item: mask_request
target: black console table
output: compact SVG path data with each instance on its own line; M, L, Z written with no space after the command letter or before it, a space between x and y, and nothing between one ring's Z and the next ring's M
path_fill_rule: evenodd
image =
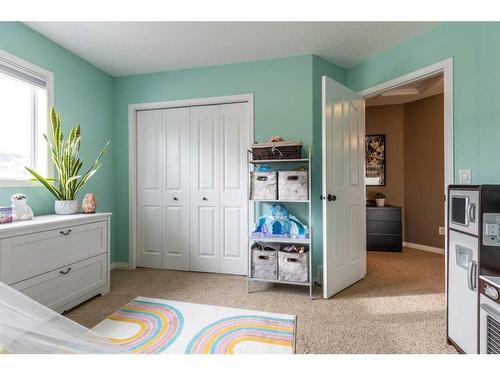
M374 206L366 206L367 234L367 250L401 252L402 250L402 230L401 207L393 206L376 207Z

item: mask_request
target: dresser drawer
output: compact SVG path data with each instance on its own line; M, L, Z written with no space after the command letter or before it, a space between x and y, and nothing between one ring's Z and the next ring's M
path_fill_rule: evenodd
M106 255L101 255L76 263L12 285L11 286L34 300L52 309L56 310L63 306L67 305L81 297L103 287L107 282L107 259Z
M367 207L366 212L366 221L401 221L401 209L398 207Z
M7 284L13 284L76 262L96 256L107 252L107 225L105 221L93 223L63 227L57 229L34 233L2 239L0 243L0 280Z
M367 234L383 234L402 235L402 226L401 222L393 221L373 221L371 222L367 222Z
M402 251L402 235L367 235L367 250L395 251L399 252Z

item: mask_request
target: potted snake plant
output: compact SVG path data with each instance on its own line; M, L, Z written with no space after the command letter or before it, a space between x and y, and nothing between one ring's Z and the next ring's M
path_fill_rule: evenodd
M70 131L68 138L65 141L61 128L61 123L60 114L52 107L50 113L50 118L52 133L52 141L44 133L44 137L48 145L52 161L53 162L57 173L56 178L50 178L44 177L39 173L31 168L25 167L28 172L34 176L34 180L39 182L48 189L51 194L56 198L55 205L55 214L76 214L79 210L78 200L75 199L76 195L85 185L88 181L102 166L101 159L106 152L110 144L109 140L105 145L92 165L83 173L81 173L83 163L79 158L80 145L81 141L80 128L79 124L73 127Z

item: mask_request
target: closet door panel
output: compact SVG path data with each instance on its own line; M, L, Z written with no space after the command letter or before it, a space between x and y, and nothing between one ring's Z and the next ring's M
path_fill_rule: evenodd
M163 206L164 218L162 267L166 269L189 270L189 237L190 173L189 150L190 128L190 113L189 108L176 108L163 110L164 140L164 153L165 157L164 170L165 180L163 186Z
M241 229L242 223L241 224L242 215L240 207L225 206L222 214L223 224L223 248L222 259L241 259L242 257L241 241L242 237Z
M202 119L197 125L196 129L198 133L198 142L197 146L198 160L197 168L198 172L198 190L206 192L215 193L218 187L216 179L216 172L218 168L217 151L216 147L218 130L218 118L212 117Z
M247 161L246 156L249 145L249 137L250 133L248 117L248 103L237 103L220 105L220 138L221 142L220 155L221 162L220 191L220 223L221 253L219 259L219 268L221 273L226 273L246 275L247 271L247 254L248 240L246 231L247 225Z
M137 266L144 267L160 268L162 264L162 242L161 238L163 218L162 209L162 188L163 184L162 171L163 150L162 143L162 110L137 111L137 176L138 230L138 243Z
M190 235L191 239L190 250L190 271L219 272L218 258L219 254L219 222L220 156L219 148L220 144L219 133L219 106L202 106L191 108L191 202Z
M214 259L217 255L216 246L216 227L217 209L213 207L200 206L198 212L198 254L197 252L198 257L210 258Z

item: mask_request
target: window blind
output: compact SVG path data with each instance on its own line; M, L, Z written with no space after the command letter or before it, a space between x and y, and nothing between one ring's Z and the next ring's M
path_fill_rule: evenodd
M46 77L38 73L7 59L0 57L0 73L4 74L23 81L32 85L42 88L46 88Z

